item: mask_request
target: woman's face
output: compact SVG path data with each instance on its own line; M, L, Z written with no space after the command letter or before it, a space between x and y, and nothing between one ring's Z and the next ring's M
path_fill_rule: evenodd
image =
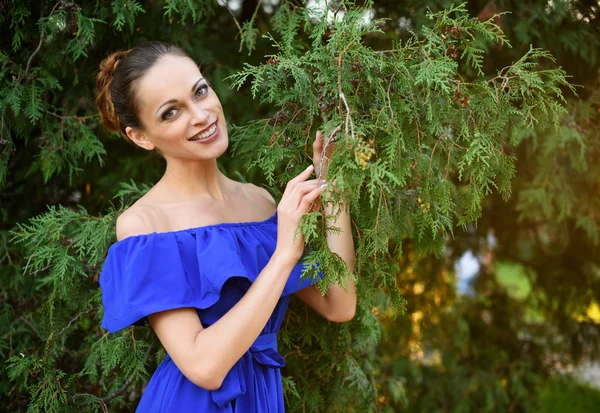
M158 149L168 162L171 159L194 160L201 159L205 160L218 158L228 147L228 136L222 107L218 98L201 74L197 66L190 58L172 55L166 55L158 60L153 66L137 83L135 91L138 108L138 113L143 129L139 130L126 128L127 135L138 145L149 150Z

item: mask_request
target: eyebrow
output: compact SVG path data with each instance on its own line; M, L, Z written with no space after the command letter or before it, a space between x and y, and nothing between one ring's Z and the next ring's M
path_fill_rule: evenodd
M178 101L175 99L171 99L165 102L161 105L159 107L155 113L155 114L159 114L158 113L162 107L169 104L175 103ZM201 77L193 86L191 90L193 92L195 91L199 83L205 79Z

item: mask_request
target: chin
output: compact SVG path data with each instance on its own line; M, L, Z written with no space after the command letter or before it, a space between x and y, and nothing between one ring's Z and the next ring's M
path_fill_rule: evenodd
M217 158L224 154L227 150L229 145L228 136L226 135L223 137L219 137L218 142L216 142L218 145L218 152Z
M229 146L229 142L227 134L218 136L216 140L212 142L212 144L202 155L202 157L206 156L207 158L214 159L218 158L227 152Z

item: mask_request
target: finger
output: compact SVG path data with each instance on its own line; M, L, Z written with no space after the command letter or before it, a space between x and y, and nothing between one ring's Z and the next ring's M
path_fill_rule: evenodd
M302 201L298 207L298 211L302 214L304 214L312 210L312 209L316 203L320 203L320 199L321 193L325 190L325 186L319 186L309 193L305 195L302 199Z
M289 188L293 188L297 183L305 181L312 173L314 169L314 165L309 165L307 168L295 177L291 179L288 183L286 187L286 191Z
M322 133L321 131L317 131L315 139L313 143L313 152L316 152L319 148L319 150L322 148L323 144L322 137Z
M321 161L322 157L322 149L323 145L322 138L322 132L318 131L316 135L316 137L313 143L313 163L317 169Z
M289 201L294 208L297 208L301 201L304 196L323 184L323 182L316 179L311 180L297 183L290 191L287 197Z
M321 185L325 183L323 181L316 178L313 179L308 180L301 182L299 182L296 186L296 188L300 189L307 188L312 188L317 185Z
M298 192L307 192L313 189L314 187L324 183L323 181L316 178L308 180L297 182L294 186L290 188L289 195L290 197L293 193Z
M304 196L298 208L299 211L303 214L310 210L313 203L320 195L325 189L327 185L325 184L316 188L312 191Z
M308 181L302 182L296 185L295 190L295 192L299 193L302 197L303 196L308 193L315 189L315 188L327 183L322 180L317 179L313 179Z
M311 204L310 211L313 212L318 211L321 209L322 205L321 199L319 198L318 198Z

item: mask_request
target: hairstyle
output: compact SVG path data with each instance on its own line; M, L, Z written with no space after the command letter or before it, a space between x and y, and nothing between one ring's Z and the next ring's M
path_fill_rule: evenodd
M160 42L146 42L132 49L114 52L102 61L100 65L100 71L97 76L96 83L97 92L96 103L103 124L109 131L119 131L125 139L130 141L125 132L126 127L141 129L142 125L138 117L139 102L136 95L136 84L151 68L161 57L171 55L189 57L187 53L180 48L171 44Z

